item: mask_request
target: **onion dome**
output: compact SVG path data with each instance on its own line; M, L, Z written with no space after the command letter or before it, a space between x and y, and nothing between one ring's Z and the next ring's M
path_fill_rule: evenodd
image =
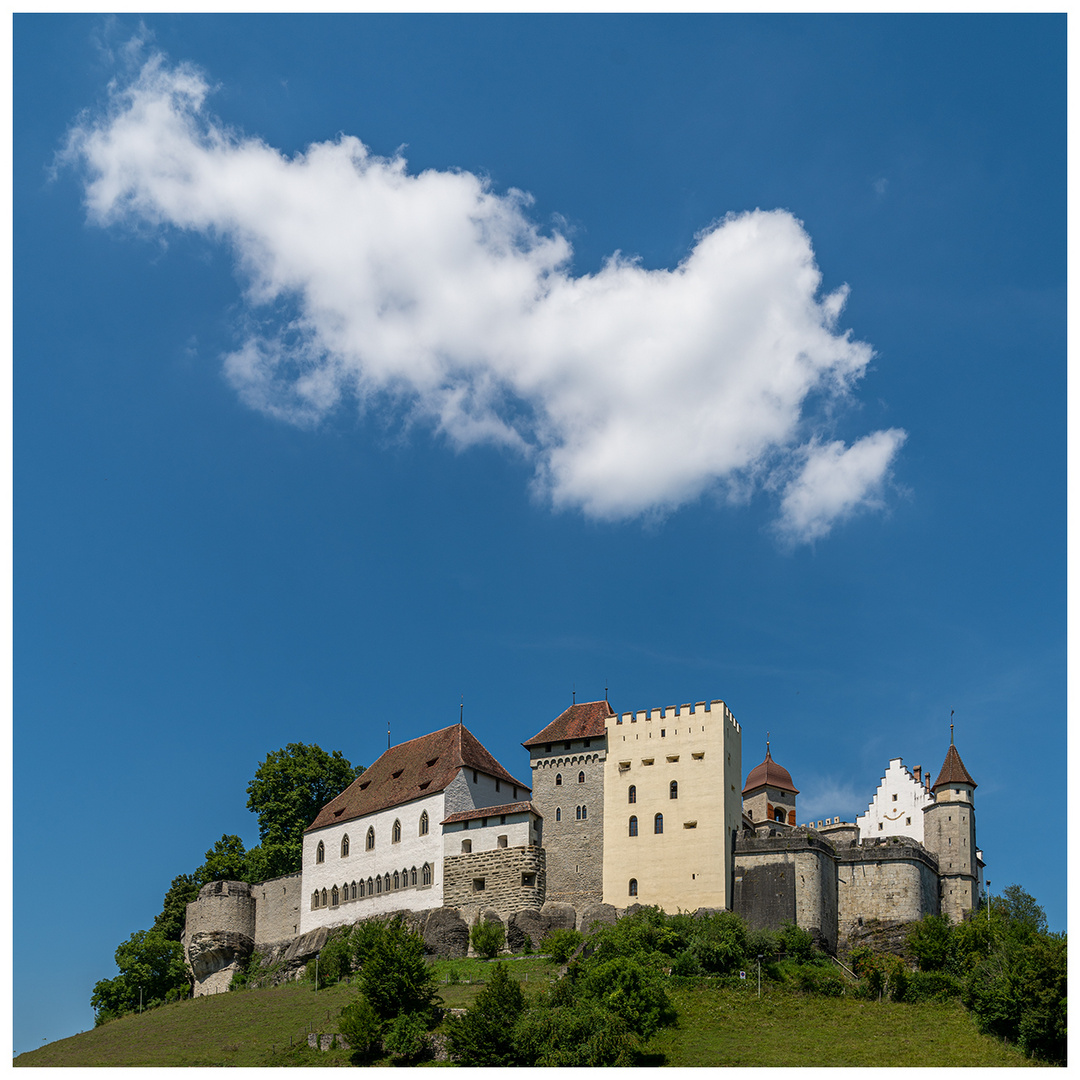
M748 776L742 793L744 796L753 791L766 786L771 786L798 795L798 790L794 785L788 770L773 761L767 745L767 751L764 761L753 769Z

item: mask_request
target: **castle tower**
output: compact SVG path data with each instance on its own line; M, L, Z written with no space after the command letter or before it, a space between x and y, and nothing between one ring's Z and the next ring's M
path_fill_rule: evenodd
M606 720L614 715L607 700L574 704L523 745L529 751L533 780L533 804L543 817L543 841L546 852L546 899L573 904L579 908L589 902L601 902L603 891L604 843L604 776L607 753Z
M940 910L956 923L979 904L979 872L973 792L977 785L968 772L951 740L943 765L933 786L934 801L924 809L924 846L938 858L941 896Z
M796 826L796 796L798 792L788 771L772 760L768 740L765 759L749 773L742 794L743 811L757 826L767 822L773 825Z

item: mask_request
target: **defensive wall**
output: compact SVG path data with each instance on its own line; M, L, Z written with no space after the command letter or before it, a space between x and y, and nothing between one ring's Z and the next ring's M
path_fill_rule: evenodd
M444 906L459 908L478 907L495 911L505 921L514 912L530 908L540 909L544 904L546 880L545 855L543 848L523 846L490 850L447 857L444 863Z
M256 945L283 942L294 938L300 933L301 873L297 873L268 880L250 888L255 901L255 921L254 940Z
M201 887L197 900L187 904L185 930L185 955L193 974L195 996L220 992L228 989L233 975L254 948L256 927L256 902L249 884L233 881L215 881Z

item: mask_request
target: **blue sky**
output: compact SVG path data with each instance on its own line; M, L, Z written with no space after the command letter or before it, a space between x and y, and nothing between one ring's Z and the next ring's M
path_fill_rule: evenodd
M193 870L222 832L258 841L244 789L262 757L292 741L314 742L369 764L386 745L455 722L463 694L466 723L515 776L529 772L521 744L572 701L608 696L618 711L722 697L742 724L744 775L771 748L800 788L800 818L861 813L892 757L938 772L955 710L957 747L977 783L978 832L994 891L1019 882L1066 928L1063 833L1040 808L1066 805L1065 17L124 17L17 16L14 23L14 372L15 438L14 1019L16 1052L92 1027L89 996L122 939L150 925L173 876Z

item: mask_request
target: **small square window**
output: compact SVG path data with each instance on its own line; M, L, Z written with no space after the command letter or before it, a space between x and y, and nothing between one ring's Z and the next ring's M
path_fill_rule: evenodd
M892 796L892 802L896 802L898 797L895 793Z
M473 880L473 892L485 891L485 878L477 878Z
M882 831L883 829L883 823L879 822L878 827L879 831Z
M522 879L521 883L523 887L531 887L535 886L536 874L532 872L522 872Z

